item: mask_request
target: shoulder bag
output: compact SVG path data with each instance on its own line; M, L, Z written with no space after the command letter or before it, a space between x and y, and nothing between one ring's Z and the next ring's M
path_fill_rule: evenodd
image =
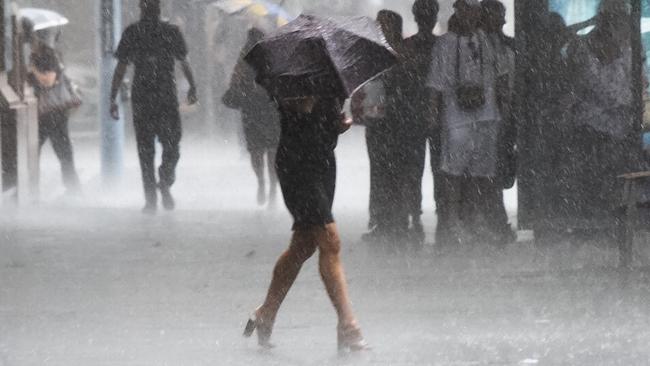
M461 82L460 68L461 58L461 54L460 50L461 44L461 37L459 34L457 39L456 66L456 89L455 91L458 104L461 109L465 111L474 111L482 107L486 104L486 95L483 83L480 84L472 82ZM483 52L481 43L479 39L479 49L480 59L481 77L483 77Z

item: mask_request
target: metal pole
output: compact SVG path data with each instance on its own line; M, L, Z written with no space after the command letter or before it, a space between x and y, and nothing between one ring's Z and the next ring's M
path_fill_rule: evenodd
M642 129L644 108L643 104L644 86L643 74L644 60L641 30L642 5L641 0L632 0L631 15L631 28L632 70L632 84L634 99L634 108L635 130L632 148L637 157L637 162L641 167L642 147ZM636 215L636 182L630 182L628 187L629 201L624 203L628 206L626 221L627 225L625 229L626 235L620 239L620 267L624 269L630 269L633 263L634 234L638 221ZM618 225L625 225L619 222Z
M101 171L104 184L109 185L116 184L122 174L123 168L124 128L123 108L120 108L120 119L116 121L110 116L110 90L112 82L112 77L116 62L113 55L121 33L122 0L98 0L98 6L99 16L98 20L99 26L98 36L99 62L100 68L99 72L100 88L99 113L101 125Z
M11 9L9 0L1 0L0 3L2 16L0 28L0 42L2 42L2 53L0 61L1 63L0 67L0 71L7 71L11 69L12 65L12 54L11 50L12 46L11 19Z

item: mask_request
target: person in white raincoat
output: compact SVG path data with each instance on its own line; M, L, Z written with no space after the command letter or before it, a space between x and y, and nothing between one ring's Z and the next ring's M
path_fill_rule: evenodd
M437 104L442 131L440 168L444 175L446 199L443 208L450 219L449 234L442 245L456 243L463 238L460 231L463 224L462 218L481 216L485 219L491 217L489 199L498 188L496 184L498 156L498 142L502 119L498 104L497 89L504 90L496 84L508 84L508 64L497 54L484 31L479 28L482 12L478 0L457 0L454 5L457 22L455 29L440 37L433 50L432 66L428 84L434 95L433 103Z

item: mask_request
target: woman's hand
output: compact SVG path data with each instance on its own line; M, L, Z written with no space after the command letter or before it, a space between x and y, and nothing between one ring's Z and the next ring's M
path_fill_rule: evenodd
M353 119L348 117L344 112L340 114L339 129L339 134L342 134L348 131L351 127L353 123Z
M350 107L353 119L358 122L362 120L364 116L364 107L363 102L367 95L363 89L357 92L352 96L351 101L351 105Z

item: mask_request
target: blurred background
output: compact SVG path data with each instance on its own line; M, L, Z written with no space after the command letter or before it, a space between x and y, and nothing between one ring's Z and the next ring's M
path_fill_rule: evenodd
M221 96L225 91L236 60L245 41L248 20L241 16L231 16L218 7L216 0L164 1L164 17L184 30L191 50L190 56L201 85L201 106L185 117L197 121L185 127L188 133L208 134L227 140L236 136L238 125L235 113L224 108L220 102ZM95 1L78 2L51 0L20 0L16 2L21 8L32 7L49 9L60 13L69 19L70 23L63 28L57 42L58 48L63 55L70 76L86 95L84 107L72 117L71 129L75 138L94 137L99 133L96 101L99 94L97 78L97 33L93 31L99 27ZM373 17L378 10L385 8L397 11L405 17L405 36L415 33L416 29L410 10L411 2L399 0L362 0L358 1L336 0L285 0L282 6L288 14L295 16L303 12L322 15L364 15ZM123 28L139 18L139 0L123 0ZM438 32L446 31L446 21L452 12L452 0L442 0ZM514 34L514 23L513 0L506 0L510 20L506 33ZM127 120L127 133L129 124Z

